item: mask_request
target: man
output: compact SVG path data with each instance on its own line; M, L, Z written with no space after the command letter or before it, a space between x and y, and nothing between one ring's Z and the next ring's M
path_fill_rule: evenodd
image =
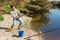
M15 26L17 20L19 23L18 30L20 30L20 27L22 23L20 19L18 18L22 16L22 14L12 5L11 4L11 9L10 13L13 19L13 23L11 27L12 28L7 29L10 31L13 31L13 26Z

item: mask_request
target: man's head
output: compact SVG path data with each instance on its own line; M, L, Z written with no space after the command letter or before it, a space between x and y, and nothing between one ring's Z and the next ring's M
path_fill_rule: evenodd
M10 6L12 10L14 10L14 6L12 5Z
M13 8L13 5L9 6L12 8Z

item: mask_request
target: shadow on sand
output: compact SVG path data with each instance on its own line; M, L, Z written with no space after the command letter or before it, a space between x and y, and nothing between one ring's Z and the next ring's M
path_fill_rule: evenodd
M20 36L16 35L12 35L12 37L17 37L18 38ZM30 38L26 38L26 40L32 40Z
M4 27L0 27L0 29L8 30L7 29L9 28Z
M12 35L12 37L20 37L17 35Z
M4 27L0 27L0 30L5 30L7 33L8 29L9 28Z

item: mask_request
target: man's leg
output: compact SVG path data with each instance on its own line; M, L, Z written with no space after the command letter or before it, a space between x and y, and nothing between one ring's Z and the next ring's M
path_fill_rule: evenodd
M16 22L16 19L13 19L13 23L11 27L12 29L14 25L15 27Z
M19 23L18 30L20 30L20 27L22 23L20 19L19 18L15 19L20 22Z
M10 31L13 31L13 27L16 23L16 19L13 19L13 23L11 27L12 28L7 29Z

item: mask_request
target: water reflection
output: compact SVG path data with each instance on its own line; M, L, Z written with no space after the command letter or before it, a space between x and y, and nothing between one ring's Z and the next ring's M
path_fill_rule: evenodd
M46 25L50 22L49 13L49 9L48 12L46 11L41 14L34 14L32 17L31 23L31 27L34 31L39 32L39 28L44 25Z
M55 6L50 9L59 9L60 11L60 6Z
M59 9L51 9L50 11L51 11L52 14L49 16L50 17L50 24L46 26L43 27L41 27L41 30L39 31L46 32L46 33L43 33L42 36L44 40L60 40L60 10ZM51 31L50 31L51 30ZM47 32L46 31L47 31ZM48 31L49 31L49 32Z
M33 18L31 22L31 27L34 31L39 32L40 31L44 33L42 34L41 35L44 40L60 40L60 10L58 9L50 9L51 14L48 13L48 15L46 14L41 14L37 15L36 13L36 15L31 18ZM44 27L44 25L45 25L45 26ZM41 30L38 30L39 29ZM51 30L51 31L50 32L50 30Z

